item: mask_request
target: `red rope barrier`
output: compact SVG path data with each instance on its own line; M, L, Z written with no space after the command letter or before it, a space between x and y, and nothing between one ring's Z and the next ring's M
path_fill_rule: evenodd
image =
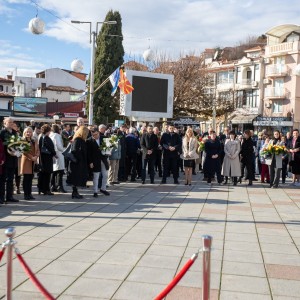
M0 263L5 252L5 248L3 248L0 252Z
M161 300L165 298L177 284L190 268L196 260L197 256L195 253L188 261L181 270L173 279L167 286L159 295L154 298L154 300Z
M35 285L45 297L46 299L51 300L55 300L55 298L51 295L50 294L39 281L26 263L21 255L22 254L17 253L16 255L20 262L23 268L27 274L28 276L32 281Z

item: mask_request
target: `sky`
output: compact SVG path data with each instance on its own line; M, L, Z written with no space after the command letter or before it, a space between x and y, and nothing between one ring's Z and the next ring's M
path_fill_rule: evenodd
M300 24L299 16L300 12L299 0L197 0L84 0L0 0L0 77L5 77L9 74L21 76L35 76L35 73L51 68L71 69L71 62L75 59L80 59L84 65L83 73L89 73L91 52L89 41L89 24L72 24L70 20L90 21L95 25L98 21L103 21L107 12L111 9L120 12L122 18L123 44L125 51L125 61L136 59L140 60L144 51L150 48L156 52L166 54L172 57L193 53L200 54L205 48L235 46L241 41L245 41L249 36L256 36L266 33L270 28L282 24ZM34 35L28 29L28 22L37 15L46 23L45 32L41 35Z

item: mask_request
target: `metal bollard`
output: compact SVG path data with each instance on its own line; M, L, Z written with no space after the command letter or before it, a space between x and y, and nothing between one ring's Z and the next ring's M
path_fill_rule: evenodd
M203 248L202 246L203 256L203 269L202 288L202 300L209 300L210 298L210 261L211 253L212 237L208 235L204 235L202 236L202 240Z
M7 250L7 294L7 300L12 300L12 281L13 269L12 271L13 263L13 250L15 242L13 239L13 236L14 238L16 232L14 228L15 227L10 227L5 230L5 234L8 238L8 239L5 243Z

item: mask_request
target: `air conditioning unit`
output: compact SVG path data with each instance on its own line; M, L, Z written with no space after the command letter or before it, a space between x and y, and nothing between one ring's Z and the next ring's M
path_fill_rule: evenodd
M258 82L256 81L252 81L252 87L257 87L258 86Z
M264 62L265 64L269 64L270 62L270 58L264 58Z
M270 79L264 79L263 82L265 84L270 84L271 83Z

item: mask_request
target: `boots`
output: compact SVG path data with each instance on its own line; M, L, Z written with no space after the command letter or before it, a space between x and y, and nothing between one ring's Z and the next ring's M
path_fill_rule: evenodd
M81 199L84 197L78 193L77 187L73 187L72 198L72 199L76 198L74 199Z
M237 177L233 177L233 185L236 186L237 184Z
M224 184L227 184L228 182L228 176L225 176L225 179Z
M62 170L61 169L58 173L58 186L57 191L61 193L66 193L68 192L64 189L63 182L63 175L64 171Z
M58 172L56 171L54 171L51 176L51 186L50 191L53 192L57 192L57 188L56 181Z
M252 180L249 180L248 186L252 186L253 185Z

